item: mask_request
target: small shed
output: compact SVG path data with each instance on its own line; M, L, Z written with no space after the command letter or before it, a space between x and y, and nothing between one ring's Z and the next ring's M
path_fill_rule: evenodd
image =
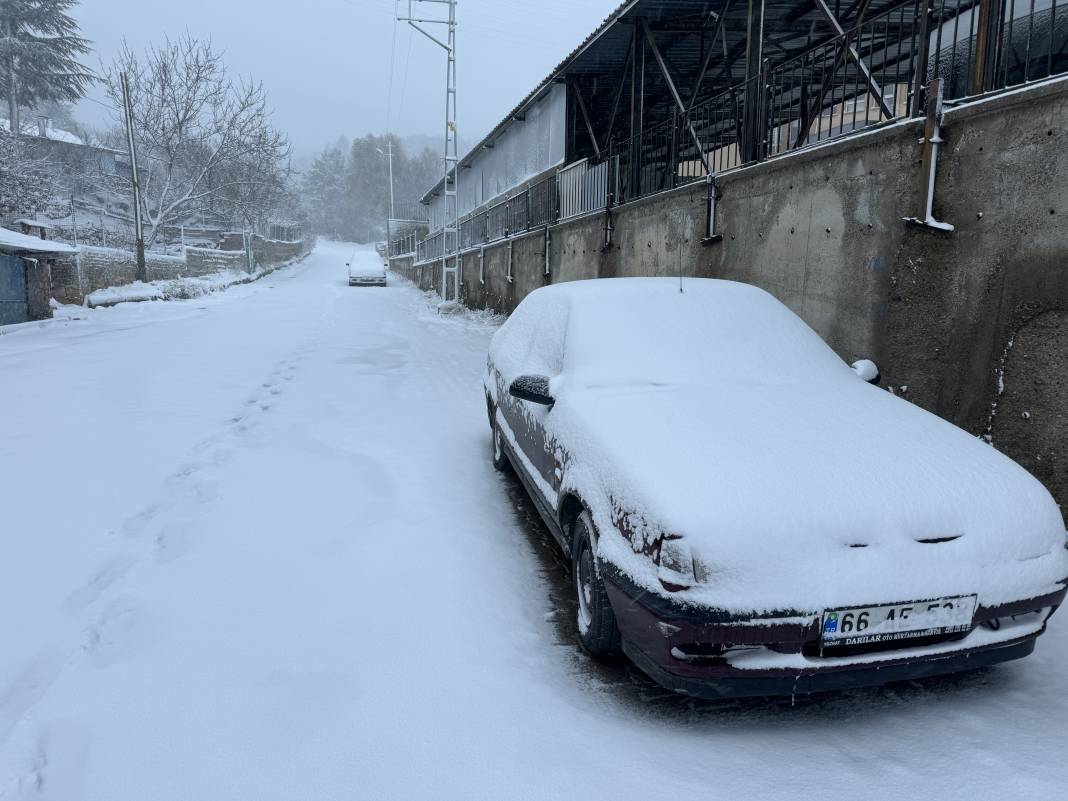
M51 260L58 256L76 254L77 249L64 243L46 240L0 227L0 325L50 318L51 276Z

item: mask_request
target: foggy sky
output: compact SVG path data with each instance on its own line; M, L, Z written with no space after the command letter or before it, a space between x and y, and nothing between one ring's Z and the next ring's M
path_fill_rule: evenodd
M306 156L343 135L350 137L385 132L389 110L392 130L399 134L442 134L444 123L445 51L403 23L393 23L394 0L169 0L84 0L72 11L96 51L90 58L93 69L112 59L124 37L136 48L188 31L196 37L208 37L225 52L229 71L261 79L269 91L277 127L290 135L297 153ZM612 0L459 0L457 46L458 120L462 142L473 143L487 132L619 3ZM98 105L84 101L78 108L78 117L89 124L100 124L107 112ZM388 101L391 52L395 52L392 109ZM442 4L426 3L420 16L441 14ZM90 97L105 98L98 87Z

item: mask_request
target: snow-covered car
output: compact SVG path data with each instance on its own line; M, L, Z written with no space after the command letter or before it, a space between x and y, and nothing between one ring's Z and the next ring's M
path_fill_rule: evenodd
M808 693L954 672L1027 656L1065 595L1068 571L1065 523L1051 495L1036 479L993 447L868 381L877 375L870 360L848 366L797 316L766 292L746 284L706 279L619 278L565 283L538 289L524 300L493 338L484 380L496 468L513 467L573 566L579 639L595 657L622 650L645 672L666 688L705 697Z
M373 259L353 260L348 266L349 274L349 286L372 286L383 287L387 286L386 266Z

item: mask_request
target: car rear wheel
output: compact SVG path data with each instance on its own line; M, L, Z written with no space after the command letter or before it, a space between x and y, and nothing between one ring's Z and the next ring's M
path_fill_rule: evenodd
M593 527L588 512L583 511L573 525L572 574L577 597L577 625L580 643L594 657L606 657L618 653L620 648L620 635L603 580L600 575L593 543Z
M503 435L497 423L494 421L492 432L492 460L494 468L499 471L505 471L510 468L510 461L504 448L503 439Z

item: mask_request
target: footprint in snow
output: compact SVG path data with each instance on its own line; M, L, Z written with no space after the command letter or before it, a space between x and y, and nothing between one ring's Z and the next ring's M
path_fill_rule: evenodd
M134 564L134 557L129 554L119 554L104 562L83 585L68 595L63 604L63 608L69 615L85 608L94 602L110 587L122 578Z
M101 668L115 664L134 652L144 643L147 630L141 605L135 599L128 597L120 597L108 604L98 617L95 623L87 630L83 648L89 662L96 667Z

